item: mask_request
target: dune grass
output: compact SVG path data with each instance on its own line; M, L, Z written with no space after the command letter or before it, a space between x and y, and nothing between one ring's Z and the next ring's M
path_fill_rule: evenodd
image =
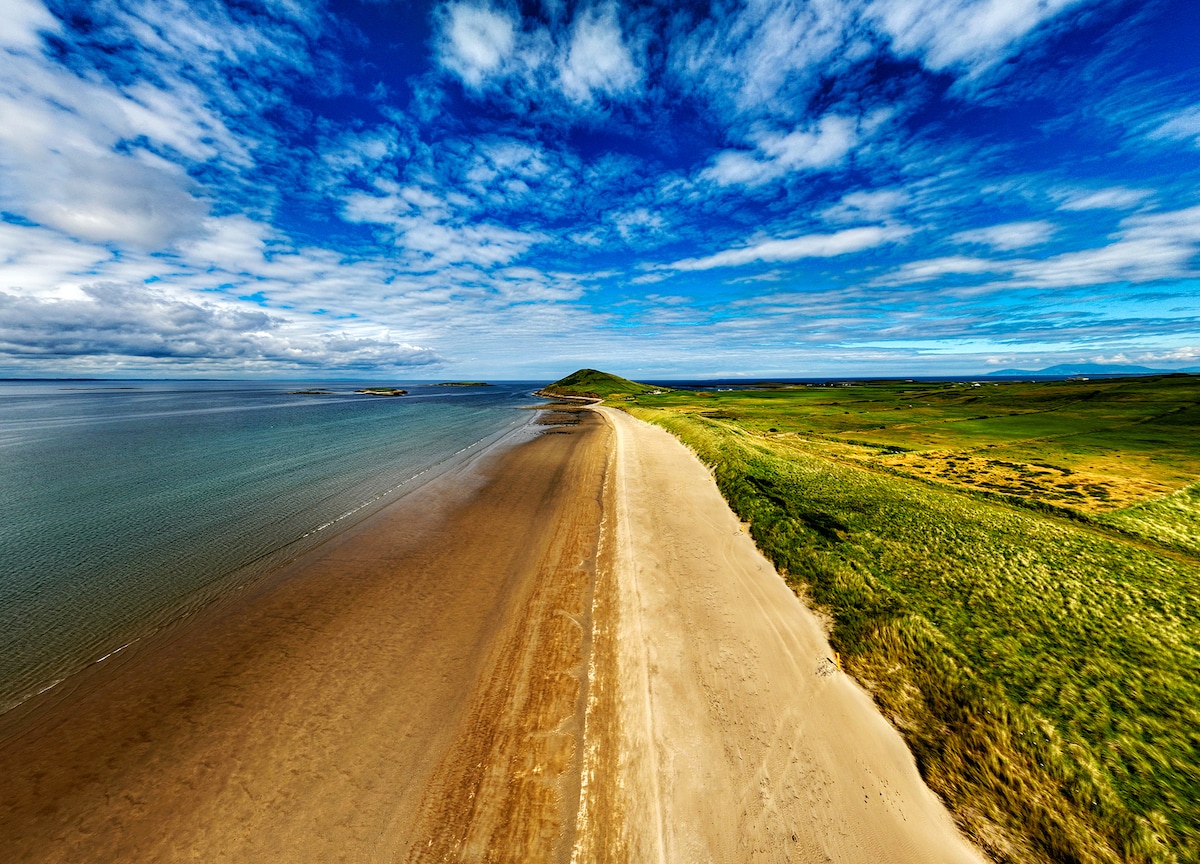
M1172 547L1195 556L1200 556L1200 483L1195 483L1160 499L1137 504L1125 509L1101 515L1097 520L1100 524L1110 525L1130 534L1155 541L1165 546Z
M1192 410L1196 381L1100 384L1100 393L1081 401L1073 384L1024 385L991 401L961 388L854 389L822 393L788 390L642 396L622 407L675 433L712 467L723 494L785 577L831 615L833 643L848 671L864 683L910 743L923 774L974 838L997 860L1016 862L1200 862L1200 565L1194 545L1198 498L1195 485L1170 489L1195 476L1196 450L1172 424ZM921 475L903 461L916 439L945 456L1009 448L1007 463L1039 467L1015 457L1018 450L1044 464L1023 492L988 493L969 470ZM1106 512L1101 494L1049 507L1043 490L1081 473L1168 494ZM990 430L968 419L981 401L998 421ZM1122 429L1130 429L1137 458L1121 461ZM889 404L904 422L879 423ZM970 423L961 439L948 436L947 427ZM1031 405L1058 417L1030 418Z

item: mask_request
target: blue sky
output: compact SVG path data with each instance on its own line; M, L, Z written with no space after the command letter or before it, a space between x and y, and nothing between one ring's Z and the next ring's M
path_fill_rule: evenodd
M1200 10L1189 0L785 0L697 3L442 2L133 0L84 2L5 1L0 10L0 375L557 377L585 364L636 377L976 374L1005 367L1038 368L1066 360L1200 367Z

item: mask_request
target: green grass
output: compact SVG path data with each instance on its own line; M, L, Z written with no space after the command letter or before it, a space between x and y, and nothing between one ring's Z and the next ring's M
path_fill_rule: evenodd
M591 398L612 400L665 392L670 392L665 388L660 388L642 384L617 376L591 369L581 369L543 388L540 392L550 395Z
M1166 497L1100 516L1098 522L1116 527L1124 531L1200 557L1200 482L1184 488Z
M712 467L722 492L785 578L830 613L834 648L909 741L923 774L971 835L999 861L1200 862L1200 560L1196 544L1200 496L1194 417L1200 380L1170 378L970 388L914 384L641 395L621 407L678 435ZM1050 492L1083 473L1097 489L1153 491L1154 496L1119 509L1097 510L1100 493L1071 509L1071 501L1036 510ZM1006 476L1022 492L988 493L971 466ZM918 457L942 468L922 470ZM988 457L999 451L1025 459Z

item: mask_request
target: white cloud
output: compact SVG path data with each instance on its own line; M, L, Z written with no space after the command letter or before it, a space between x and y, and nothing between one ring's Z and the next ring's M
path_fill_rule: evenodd
M1197 105L1169 114L1162 118L1157 126L1148 133L1148 137L1155 139L1175 140L1187 142L1196 147L1200 147L1200 105Z
M1200 250L1200 206L1184 210L1132 216L1122 221L1116 241L1104 247L1061 254L1041 261L1015 263L1012 273L1015 279L1033 285L1048 287L1062 287L1127 281L1137 283L1198 275L1191 262Z
M539 25L536 20L522 21L518 14L494 6L487 0L461 0L446 4L439 12L438 60L441 66L455 75L474 92L498 93L501 86L509 88L506 94L524 103L565 98L577 108L589 109L599 96L613 98L636 92L642 76L633 50L623 34L615 2L580 7L569 27Z
M409 155L409 150L400 140L399 130L393 126L384 126L364 131L346 132L327 142L321 147L320 160L328 170L331 183L343 182L348 178L356 176L371 181L394 174L393 164Z
M971 76L990 69L1018 51L1026 38L1040 26L1071 8L1082 4L1088 0L873 0L866 9L866 17L891 39L892 50L902 56L919 56L924 66L932 70L959 68Z
M700 173L701 179L713 181L722 186L738 185L754 187L794 171L828 169L840 164L857 143L858 136L855 122L850 118L834 115L826 115L814 126L798 128L789 133L761 132L751 136L756 150L727 150L718 154L710 165Z
M347 222L391 225L411 209L411 204L398 194L380 196L360 191L351 191L344 196L341 218Z
M677 36L669 47L671 67L683 87L703 90L719 104L730 103L734 111L795 117L797 106L822 74L833 74L837 68L837 56L845 47L855 19L855 4L832 0L748 0L731 15L715 14L685 34ZM715 5L714 10L723 11L726 7Z
M989 259L954 256L911 262L878 280L875 284L892 285L934 281L946 275L998 274L1005 278L987 288L1017 287L1064 288L1125 282L1138 283L1200 276L1191 263L1200 251L1200 206L1183 210L1131 216L1123 220L1112 242L1102 247L1066 252L1043 259Z
M138 103L107 88L43 66L28 57L0 52L0 177L0 200L5 208L84 240L121 243L144 249L160 248L194 231L207 208L191 194L198 188L181 166L138 147L118 153L117 143L145 135L168 144L184 132L177 129L163 131L163 122L155 117L149 124L137 125L147 114ZM198 139L203 133L193 128L191 134ZM187 123L187 111L181 111L183 125Z
M867 191L857 191L844 195L838 203L822 210L818 215L824 220L837 223L856 222L880 222L889 219L895 211L907 204L911 198L906 191L899 189L882 189Z
M313 336L283 330L284 321L259 310L249 310L216 300L196 301L174 297L161 290L113 283L98 283L86 286L80 299L44 299L0 292L0 352L13 360L37 359L50 362L79 357L130 358L175 361L241 361L270 363L274 367L334 369L429 365L442 359L435 351L377 336L370 336L342 331Z
M0 49L30 50L39 48L41 43L40 32L56 32L60 30L60 24L38 0L6 0L0 7Z
M628 46L623 38L615 4L609 4L601 8L591 9L580 13L574 21L569 47L559 69L559 78L564 95L576 102L591 103L596 93L614 96L634 90L641 77Z
M513 55L516 42L517 21L505 12L497 9L487 2L479 3L449 3L444 9L445 20L442 27L442 41L440 47L440 59L443 66L458 75L467 86L477 90L482 87L486 79L501 72L505 64Z
M950 241L959 244L974 244L987 245L996 250L1007 251L1039 245L1051 239L1057 230L1055 224L1045 221L1021 221L1001 224L959 232L951 236Z
M255 77L257 63L291 74L305 71L309 62L302 36L312 25L305 10L283 6L251 23L236 22L222 6L198 8L172 0L111 5L98 12L97 41L123 33L121 53L96 53L103 61L74 68L41 49L39 30L62 28L27 2L4 4L6 39L28 50L0 50L0 207L78 238L142 250L158 250L195 234L208 210L203 188L188 173L199 166L235 179L253 170L256 150L269 149L270 142L255 138L246 129L267 130L262 116L278 98ZM232 85L223 74L229 66L252 71Z
M670 269L686 271L702 270L764 262L780 262L811 258L834 257L900 241L911 234L911 229L901 226L867 226L847 229L830 234L810 234L792 238L765 240L749 246L731 249L707 257L684 259L665 266Z
M621 237L627 244L640 244L648 240L652 240L661 235L667 224L663 216L644 207L639 207L613 214L610 218Z
M1138 206L1154 194L1152 190L1121 187L1110 187L1099 189L1065 189L1055 190L1050 194L1059 201L1059 209L1067 211L1079 211L1101 209L1130 209Z
M515 230L498 225L483 223L455 226L418 216L397 219L394 224L397 234L396 245L405 252L408 265L423 270L441 267L449 264L468 263L487 268L511 262L521 256L533 245L546 239L542 234Z
M112 264L114 257L111 251L100 246L71 239L55 231L37 227L16 225L0 221L0 290L20 291L39 296L74 296L79 280L90 281L101 268Z

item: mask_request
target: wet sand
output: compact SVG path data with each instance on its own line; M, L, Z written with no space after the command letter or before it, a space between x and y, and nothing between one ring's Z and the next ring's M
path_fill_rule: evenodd
M577 749L583 705L581 686L609 431L598 417L590 415L504 452L494 452L429 484L274 575L248 595L204 611L159 637L91 668L0 723L0 858L7 862L336 862L455 860L564 861L569 855L578 791Z
M233 599L211 607L0 719L0 859L9 862L743 862L978 862L939 802L921 782L910 754L864 693L825 660L831 653L818 624L757 551L721 498L707 470L674 437L611 409L576 406L544 416L552 425L532 441L486 454L423 487Z

